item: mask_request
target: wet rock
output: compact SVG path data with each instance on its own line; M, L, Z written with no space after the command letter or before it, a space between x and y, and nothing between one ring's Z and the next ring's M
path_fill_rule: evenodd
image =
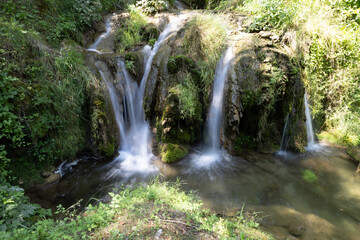
M51 176L52 172L48 172L45 171L41 172L41 177L43 178L47 178Z
M52 173L47 179L46 177L45 183L47 184L51 184L58 183L60 181L61 177L60 173Z
M51 173L51 175L45 179L45 182L37 186L37 187L40 191L44 191L56 184L60 182L61 178L61 177L60 173Z
M250 148L257 149L262 152L270 153L278 150L280 144L285 121L287 114L291 115L289 131L287 134L290 140L289 148L295 151L303 152L306 144L306 136L304 116L303 100L304 88L299 71L296 70L296 65L291 62L289 55L273 45L269 38L274 35L270 32L260 32L261 39L257 34L241 34L239 40L236 44L236 59L234 63L234 72L226 83L224 95L224 133L225 137L222 141L225 148L232 154L239 154L244 149Z

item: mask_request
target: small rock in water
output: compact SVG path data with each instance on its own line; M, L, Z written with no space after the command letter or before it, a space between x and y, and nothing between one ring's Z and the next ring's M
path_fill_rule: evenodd
M47 172L43 171L41 174L41 177L46 178L48 178L52 173L51 172Z

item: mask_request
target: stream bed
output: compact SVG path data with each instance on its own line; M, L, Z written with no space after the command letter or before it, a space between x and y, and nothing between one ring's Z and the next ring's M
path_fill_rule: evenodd
M155 158L153 162L160 172L152 171L147 174L143 172L125 172L118 168L121 164L120 157L113 160L81 161L57 183L29 194L33 202L39 203L44 207L55 209L58 204L68 207L83 199L80 205L85 206L89 203L98 201L107 202L111 200L107 193L116 188L133 185L139 182L145 183L158 176L168 181L180 180L185 191L195 191L203 201L205 206L222 213L232 215L243 208L247 211L256 212L262 219L260 223L264 230L271 232L276 239L358 239L360 222L360 177L356 173L356 165L346 153L345 149L333 146L322 145L317 150L303 154L263 154L251 152L244 153L242 157L233 157L224 153L221 160L202 164L197 163L199 150L193 149L191 154L185 159L175 164L164 164Z

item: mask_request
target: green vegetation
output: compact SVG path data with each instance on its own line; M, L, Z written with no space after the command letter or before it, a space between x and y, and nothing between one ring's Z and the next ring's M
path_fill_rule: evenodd
M303 176L302 176L304 181L306 181L308 183L313 183L317 181L318 179L318 177L310 170L306 170L302 171Z
M47 216L51 215L50 210L46 210L39 207L41 206L34 204L30 204L28 200L24 195L24 190L21 188L7 184L2 184L0 187L0 213L1 218L0 223L0 232L10 232L19 228L23 227L28 228L37 221L37 217L43 218Z
M203 14L201 15L195 16L186 24L183 46L189 56L196 61L201 71L202 80L204 81L205 92L207 92L213 81L216 65L222 54L226 46L227 42L226 22L219 16L208 14Z
M126 18L124 23L122 23L123 25L116 33L116 40L117 38L116 45L117 51L120 53L130 49L130 48L142 43L148 43L153 44L153 39L157 39L158 35L158 31L155 27L148 23L146 16L137 8L131 6L129 7L130 13L130 17Z
M99 119L106 124L107 120L104 110L103 99L98 89L100 85L97 80L89 70L79 44L83 44L82 33L90 29L94 23L102 19L101 15L110 10L118 9L117 4L125 2L112 0L92 1L77 0L73 1L37 1L9 0L0 2L1 25L0 30L0 125L0 154L1 158L0 167L1 182L7 178L25 184L30 184L39 178L39 173L45 168L50 168L61 161L74 158L78 152L86 148L86 140L90 135L88 130L92 128L95 142L100 143L95 131L103 129L97 125ZM115 141L103 143L110 148L104 149L109 153Z
M183 158L187 156L189 147L188 146L184 146L186 147L180 145L168 143L167 143L162 146L161 157L162 161L168 163L176 162Z
M54 0L48 1L28 0L8 0L0 2L0 12L6 21L18 24L23 24L25 29L34 31L46 36L46 40L53 46L57 46L63 39L70 38L80 43L82 42L82 33L92 27L94 22L96 22L102 19L102 14L104 14L108 11L126 7L127 3L127 0L97 0L93 1L79 0Z
M271 239L269 235L262 233L258 228L258 222L259 218L255 215L242 211L231 217L223 216L202 208L202 203L192 194L181 191L179 183L170 184L161 182L157 180L146 186L122 189L119 193L110 193L112 200L110 204L102 204L101 202L96 206L89 205L84 213L78 215L70 209L66 210L60 207L58 212L59 218L56 220L39 216L40 220L29 226L20 226L0 232L0 238L5 239L88 239L122 239L143 237L148 238L153 238L158 230L162 229L161 238L182 239L186 238L190 239L199 238L210 239L214 238L229 239Z
M0 59L2 102L1 127L2 151L7 153L7 158L16 159L16 164L11 164L12 168L22 166L23 171L31 170L27 166L35 164L37 168L52 164L59 160L73 157L83 148L85 141L84 116L83 107L86 100L86 90L92 77L84 62L84 58L78 51L75 44L70 42L57 51L48 48L38 36L37 32L24 29L22 25L12 22L8 22L3 19L3 23L0 28L2 34L1 41ZM14 172L14 174L27 175L23 172Z
M136 2L136 6L144 13L148 15L153 15L159 12L165 11L165 10L169 9L169 7L173 5L174 1L175 0L140 0Z
M248 21L248 31L271 30L280 33L287 42L286 32L293 33L294 39L288 42L289 46L295 43L295 48L291 47L294 55L302 64L302 69L307 91L310 96L313 117L315 118L315 127L332 131L340 140L344 144L358 145L360 141L360 110L360 94L358 84L359 80L360 26L359 1L310 1L306 0L278 1L269 1L247 0L243 4L239 0L237 10L250 12L251 16Z

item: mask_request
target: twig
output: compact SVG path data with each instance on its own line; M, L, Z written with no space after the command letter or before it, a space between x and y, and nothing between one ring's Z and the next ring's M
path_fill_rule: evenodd
M175 220L171 220L163 219L159 218L159 220L167 222L175 223L182 224L193 228L197 228L194 226L180 221Z

